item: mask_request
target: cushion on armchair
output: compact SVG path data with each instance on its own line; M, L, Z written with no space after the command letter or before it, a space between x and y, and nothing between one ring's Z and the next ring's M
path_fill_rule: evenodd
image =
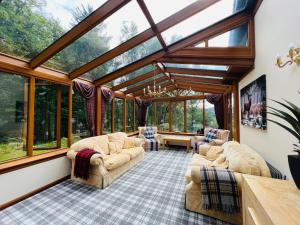
M218 130L216 129L211 129L207 134L205 137L205 142L210 142L212 140L217 138L217 134Z
M144 135L146 139L154 139L154 131L152 127L147 127L145 130Z

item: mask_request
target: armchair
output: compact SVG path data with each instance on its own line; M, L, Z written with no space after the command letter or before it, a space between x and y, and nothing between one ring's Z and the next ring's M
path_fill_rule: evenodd
M191 141L192 146L194 150L194 151L198 151L200 146L204 145L202 146L204 147L205 145L214 146L221 146L226 142L228 141L230 132L229 130L218 129L217 131L217 135L216 139L213 139L208 142L205 142L205 139L208 133L212 128L205 128L204 131L204 135L202 136L194 136Z
M138 138L140 138L144 140L144 146L143 146L146 152L147 150L154 151L152 150L158 151L160 149L161 141L160 142L161 135L157 133L158 131L157 127L153 126L154 139L149 139L145 138L144 132L145 133L147 127L146 126L144 127L138 127L138 129L139 133Z

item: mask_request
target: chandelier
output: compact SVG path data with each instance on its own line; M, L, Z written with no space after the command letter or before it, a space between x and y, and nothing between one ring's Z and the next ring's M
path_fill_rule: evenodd
M144 96L151 97L151 98L155 97L153 98L161 97L165 95L167 95L167 91L165 86L162 90L161 85L158 85L157 87L155 78L156 74L156 70L154 70L154 74L153 79L154 77L153 85L151 88L149 84L146 90L146 88L143 89L144 93Z

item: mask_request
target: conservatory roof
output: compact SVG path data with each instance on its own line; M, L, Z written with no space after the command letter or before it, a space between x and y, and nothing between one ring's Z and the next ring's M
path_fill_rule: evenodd
M253 68L255 55L254 46L254 33L253 16L259 5L259 0L174 0L170 1L152 0L101 0L97 1L89 0L62 0L58 1L46 0L40 6L30 7L31 13L48 25L54 30L49 31L45 37L39 36L41 28L27 22L19 24L37 38L37 42L32 51L22 51L15 46L25 45L26 41L21 38L16 38L9 40L5 34L0 34L0 50L2 59L7 62L0 64L0 68L8 70L8 64L17 64L17 59L8 59L4 57L15 56L24 59L18 66L24 66L27 72L32 74L49 73L59 77L66 76L72 80L80 78L97 86L104 85L109 86L115 91L120 90L127 94L141 95L143 88L152 83L154 79L163 86L169 89L184 89L191 86L195 91L225 92L232 83L240 79ZM9 16L7 20L2 21L2 26L9 26ZM42 46L37 44L42 37L44 41Z

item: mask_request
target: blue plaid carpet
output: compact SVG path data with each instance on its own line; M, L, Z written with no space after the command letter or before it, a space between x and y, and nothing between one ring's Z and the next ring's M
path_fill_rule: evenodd
M188 154L183 151L167 150L169 151L149 152L146 153L145 160L119 178L110 186L103 190L75 183L70 180L61 183L36 195L0 212L0 225L7 225L35 224L40 225L48 224L59 225L73 225L77 224L88 225L96 224L103 225L137 225L148 224L177 225L182 224L186 225L207 224L226 224L218 220L185 210L184 204L185 200L185 183L184 176L188 162L191 160L191 153Z

